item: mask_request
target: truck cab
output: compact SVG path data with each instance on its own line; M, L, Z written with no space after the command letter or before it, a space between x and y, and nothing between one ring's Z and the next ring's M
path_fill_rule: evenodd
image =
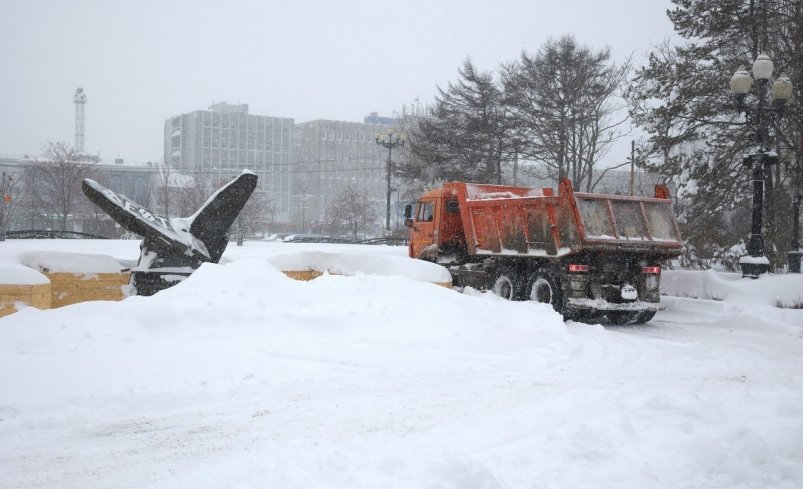
M413 208L405 209L406 223L411 229L409 245L409 256L413 258L442 262L448 262L452 260L451 256L462 253L465 248L465 238L460 213L459 202L455 196L442 188L424 193Z

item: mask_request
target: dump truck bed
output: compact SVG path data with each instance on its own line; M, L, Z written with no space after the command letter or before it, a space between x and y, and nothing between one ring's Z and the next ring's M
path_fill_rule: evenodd
M610 251L627 251L645 253L660 259L678 255L682 246L679 230L668 198L637 197L573 192L569 180L560 183L558 196L550 188L540 189L506 186L468 184L460 182L446 183L443 194L445 200L453 199L457 201L467 251L469 255L507 255L557 257L589 250Z

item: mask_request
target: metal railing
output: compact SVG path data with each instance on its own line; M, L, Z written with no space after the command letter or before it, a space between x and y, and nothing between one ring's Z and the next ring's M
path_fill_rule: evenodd
M45 230L18 230L16 231L9 231L5 234L6 239L110 239L109 237L88 233L69 231Z

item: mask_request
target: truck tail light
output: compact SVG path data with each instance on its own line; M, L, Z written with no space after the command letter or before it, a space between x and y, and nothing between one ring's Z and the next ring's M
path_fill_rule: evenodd
M588 265L576 264L569 264L568 267L568 272L573 273L583 273L588 272Z
M645 266L643 267L642 268L642 273L647 274L660 274L662 269L658 266Z

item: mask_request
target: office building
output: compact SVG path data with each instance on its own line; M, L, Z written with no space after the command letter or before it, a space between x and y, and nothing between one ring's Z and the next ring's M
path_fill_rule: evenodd
M258 190L265 191L276 213L276 219L285 220L289 218L293 182L291 170L294 122L292 118L273 117L249 114L247 104L230 104L223 102L211 105L208 110L199 110L172 117L164 122L164 162L174 170L198 178L212 179L214 185L232 178L245 169L255 172L259 177Z
M296 163L293 167L294 193L294 207L292 214L294 221L303 223L302 232L308 231L315 225L323 222L327 209L343 190L349 187L370 196L375 205L378 227L383 221L386 198L386 172L387 150L376 144L376 135L395 126L396 120L371 114L365 118L364 123L326 120L314 120L296 125L294 154Z

